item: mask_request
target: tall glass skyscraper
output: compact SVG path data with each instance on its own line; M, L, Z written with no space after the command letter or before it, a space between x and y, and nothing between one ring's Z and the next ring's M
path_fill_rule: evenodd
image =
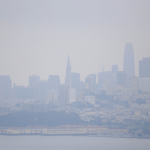
M128 78L135 76L135 70L134 57L134 53L132 43L126 43L125 47L124 56L123 71L125 71L127 75Z

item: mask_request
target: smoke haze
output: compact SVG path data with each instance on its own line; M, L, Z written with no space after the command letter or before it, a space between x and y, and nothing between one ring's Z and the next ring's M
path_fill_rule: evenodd
M123 56L126 42L132 42L134 51L135 61L135 73L138 77L138 62L144 57L150 57L150 32L149 28L150 24L150 1L146 0L126 0L122 1L118 0L73 0L42 0L44 1L36 0L0 0L0 75L10 75L12 82L21 85L28 85L28 77L34 74L39 76L43 79L47 80L49 75L53 74L60 75L60 80L63 84L65 80L65 73L67 57L69 53L72 71L75 72L81 73L81 80L84 80L87 74L100 72L103 64L105 71L110 70L112 65L117 63L119 67L119 70L123 70Z

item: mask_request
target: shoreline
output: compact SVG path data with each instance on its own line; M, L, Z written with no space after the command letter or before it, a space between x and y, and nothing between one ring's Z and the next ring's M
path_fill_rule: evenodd
M77 134L79 135L73 134L67 134L69 135L65 134L56 134L58 135L54 134L49 135L47 134L0 134L0 136L52 136L50 137L55 136L53 137L60 136L77 136L75 137L79 136L82 137L80 136L85 137L98 137L113 138L129 138L144 139L150 139L150 135L149 137L145 136L140 137L136 136L131 136L127 135L126 137L126 135L122 136L116 135L112 136L106 135L107 136L101 135L97 135L87 134L81 135Z

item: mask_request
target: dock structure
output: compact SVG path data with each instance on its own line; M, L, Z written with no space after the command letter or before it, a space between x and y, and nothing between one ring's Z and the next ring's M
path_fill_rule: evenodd
M106 127L92 126L59 126L61 127L49 128L42 128L38 129L34 128L28 129L30 128L12 128L0 130L0 134L9 135L97 135L104 136L119 135L128 134L128 129L111 129Z

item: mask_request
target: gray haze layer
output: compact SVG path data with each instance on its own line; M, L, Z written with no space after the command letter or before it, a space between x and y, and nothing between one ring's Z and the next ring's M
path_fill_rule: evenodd
M150 23L150 0L70 0L4 0L0 0L0 75L10 75L12 82L21 85L28 85L28 77L34 74L39 76L43 79L47 80L49 75L60 75L61 84L65 82L66 61L69 53L72 72L81 73L81 80L83 80L88 74L101 72L103 64L105 71L111 70L111 66L117 62L119 66L119 70L123 70L123 59L125 44L132 42L134 51L135 63L135 74L138 75L138 62L144 57L150 57L150 29L149 31Z

